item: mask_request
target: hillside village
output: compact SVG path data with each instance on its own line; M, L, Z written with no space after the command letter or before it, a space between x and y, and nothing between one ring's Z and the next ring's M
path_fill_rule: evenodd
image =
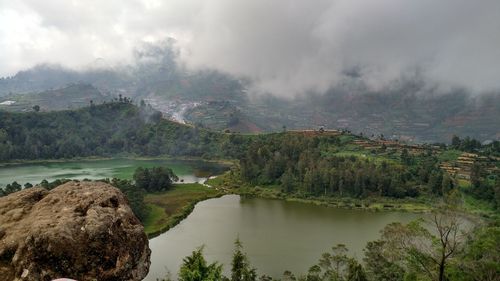
M473 153L468 153L464 152L454 161L450 161L444 162L440 165L440 168L456 178L470 180L474 164L478 164L482 166L488 174L492 174L496 172L500 172L500 168L495 166L495 161L500 161L500 157L491 157L481 156L477 154Z

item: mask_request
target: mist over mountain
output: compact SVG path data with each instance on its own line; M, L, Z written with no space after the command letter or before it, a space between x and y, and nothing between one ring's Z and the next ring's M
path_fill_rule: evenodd
M54 110L87 105L92 98L94 102L112 99L119 94L133 98L137 102L144 99L171 119L195 124L218 130L228 129L241 132L280 131L284 128L295 129L324 127L350 130L354 132L418 142L449 142L453 134L475 137L483 141L499 139L500 135L500 93L474 94L463 88L452 88L445 90L417 75L405 77L379 90L374 90L366 85L355 70L346 73L342 83L323 92L309 92L308 96L284 97L267 94L256 95L247 89L253 86L251 78L243 79L212 69L192 70L179 63L179 54L171 38L159 44L145 44L135 51L133 63L119 67L96 67L78 71L55 65L42 65L19 72L15 76L0 79L0 93L4 100L18 100L18 109L25 102L24 110L30 110L35 103L42 105L43 110ZM58 94L62 102L57 106L49 106ZM16 107L0 106L3 110ZM30 99L34 102L26 103Z
M157 1L143 0L124 3L117 1L66 2L21 0L0 3L0 43L2 47L0 71L0 95L3 101L18 101L13 96L20 94L33 94L66 88L70 84L92 85L105 97L125 95L139 102L142 98L173 120L201 125L215 129L248 132L317 127L342 128L371 135L383 135L413 141L449 141L453 134L476 137L483 140L499 139L500 125L498 65L500 65L498 1L488 0L478 3L462 0L446 0L438 2L428 0L404 2L394 0L370 1L329 0L301 1L249 1L236 3L228 0L209 2L196 0L176 1ZM69 100L63 107L73 106ZM13 109L1 104L1 109Z
M290 0L267 1L263 0L239 2L224 0L209 2L197 0L173 1L161 1L143 0L126 2L115 0L103 2L95 0L82 2L38 1L23 0L14 2L0 2L0 46L2 46L0 75L7 76L37 64L48 62L80 70L96 59L104 59L108 65L126 65L134 61L137 47L142 44L160 42L167 37L175 38L175 44L180 56L180 62L192 70L213 69L239 77L247 77L254 82L249 90L257 93L268 93L283 97L306 95L310 92L324 92L343 83L346 73L356 73L371 90L383 90L401 78L418 74L431 84L436 84L446 89L457 87L465 88L474 94L500 89L497 77L500 60L498 31L500 27L498 17L499 1L487 0L473 3L467 0L413 1L383 0L379 1L321 0L308 1Z

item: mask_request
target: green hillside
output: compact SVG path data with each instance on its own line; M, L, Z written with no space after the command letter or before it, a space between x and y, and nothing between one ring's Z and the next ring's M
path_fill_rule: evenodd
M0 111L0 161L15 159L51 159L93 156L109 156L119 154L190 156L204 157L208 155L212 157L223 156L221 150L216 146L223 135L176 123L163 119L160 112L155 111L146 106L139 107L135 106L127 99L96 105L76 110L41 112L17 113Z

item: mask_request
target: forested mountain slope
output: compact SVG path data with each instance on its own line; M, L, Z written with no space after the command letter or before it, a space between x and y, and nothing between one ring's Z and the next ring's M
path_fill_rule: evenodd
M222 135L169 121L162 118L160 113L146 106L138 107L132 104L126 98L121 100L83 108L78 110L73 110L46 112L15 113L0 111L0 161L15 159L45 159L68 158L80 156L108 156L123 153L132 153L140 155L167 155L200 156L209 155L215 157L222 154L217 146Z

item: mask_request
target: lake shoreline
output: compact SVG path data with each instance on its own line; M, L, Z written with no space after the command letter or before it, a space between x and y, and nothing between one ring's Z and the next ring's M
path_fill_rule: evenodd
M272 193L268 193L260 191L252 191L247 188L222 188L214 186L210 188L218 188L218 194L197 199L182 207L178 212L174 213L168 217L173 219L164 225L165 226L159 230L152 232L146 232L150 240L168 231L180 223L191 214L198 203L211 199L219 198L225 195L238 195L242 197L253 198L257 198L290 202L295 202L325 207L334 209L355 210L370 212L404 212L418 214L430 213L434 208L429 204L422 204L416 205L415 203L390 201L386 200L375 200L366 205L366 200L362 200L350 198L312 198L308 199L291 196L278 196ZM252 187L254 189L259 187ZM181 187L183 184L179 184Z
M361 257L366 242L378 239L380 230L391 222L407 223L419 218L419 214L396 212L368 212L338 208L328 208L307 204L288 202L284 200L272 200L261 198L245 198L232 192L220 198L200 201L187 217L175 227L149 241L152 252L152 265L148 281L165 275L166 266L175 277L181 258L189 254L192 250L201 245L206 245L207 256L226 265L230 265L230 253L232 253L232 241L238 237L242 240L254 265L270 276L280 277L284 270L293 270L293 272L305 272L307 265L313 264L325 250L334 245L341 243L349 245L350 253L353 257ZM287 257L295 258L294 262L284 262L274 257L275 253L291 247L297 249L286 253ZM318 229L315 235L308 235L307 229ZM171 249L167 256L164 249Z
M223 196L229 194L219 194L198 199L185 206L181 211L171 216L172 220L167 223L164 227L158 230L151 232L145 232L149 240L159 236L167 232L172 228L176 226L189 216L193 212L196 205L201 202L211 199L219 198Z
M229 193L225 192L212 187L208 187L201 183L176 183L172 189L164 192L156 193L147 193L145 197L145 202L150 208L150 212L147 219L143 223L145 231L149 240L166 232L177 225L190 215L197 204L208 199L219 198ZM170 211L174 211L169 214L166 214Z
M200 157L174 157L166 155L164 156L155 156L147 157L149 156L129 155L118 155L109 157L101 156L77 157L70 158L52 159L38 159L34 160L18 159L12 160L5 162L0 162L0 167L6 167L20 165L24 165L46 163L63 163L67 162L88 161L111 160L117 160L121 159L132 160L169 160L192 161L202 161L210 163L215 163L225 165L234 165L235 161L230 159L204 159Z

